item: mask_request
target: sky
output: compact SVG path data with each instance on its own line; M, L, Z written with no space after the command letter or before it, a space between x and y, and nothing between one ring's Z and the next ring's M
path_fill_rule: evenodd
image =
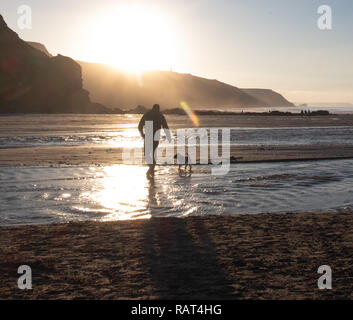
M104 63L133 72L148 69L172 70L218 80L242 88L270 88L283 94L291 101L297 103L330 102L353 102L353 0L154 0L50 0L1 0L0 12L9 26L24 40L43 43L52 54L62 54L78 60ZM332 30L320 30L317 23L321 15L317 12L320 5L329 5L332 10ZM29 5L32 13L32 29L20 29L18 9L20 5Z

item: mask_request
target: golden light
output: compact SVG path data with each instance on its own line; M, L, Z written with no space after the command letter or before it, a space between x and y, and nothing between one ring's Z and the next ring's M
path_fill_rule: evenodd
M114 166L104 167L102 184L97 192L93 192L90 196L93 201L104 207L107 213L102 219L104 221L150 218L150 215L148 211L148 200L149 196L148 191L148 182L146 178L146 167L138 166L131 166L118 165Z
M198 127L199 125L199 118L197 116L185 101L182 101L180 104L181 106L187 114L191 120L193 122L194 126Z
M90 21L95 21L87 33L90 37L85 41L88 43L86 60L94 62L99 62L112 65L123 70L136 73L140 73L144 70L168 70L175 64L176 56L176 40L175 33L172 29L170 17L160 11L156 8L139 6L135 5L116 8L103 13L98 18L91 18Z

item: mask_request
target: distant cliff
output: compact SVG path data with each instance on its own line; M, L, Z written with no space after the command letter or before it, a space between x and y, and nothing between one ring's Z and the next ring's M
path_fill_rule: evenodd
M242 89L242 90L251 95L262 101L264 101L268 106L275 107L294 107L295 105L286 99L280 94L272 90L268 89Z
M180 102L185 101L192 107L198 109L222 109L231 111L235 108L247 109L253 107L264 107L268 108L283 107L291 107L295 105L286 99L281 94L269 89L241 89L215 80L211 80L186 74L163 71L153 71L143 72L140 77L133 75L103 64L82 62L78 61L82 68L83 80L83 86L89 90L93 99L111 108L108 112L120 113L122 108L126 111L135 112L133 108L138 105L143 105L149 107L157 102L164 108L174 109L180 107ZM51 55L43 44L32 42L27 43L44 53L47 57L51 57Z
M222 109L231 111L234 108L246 109L252 107L290 107L295 106L280 94L270 89L242 89L217 81L180 73L163 71L153 71L143 72L139 78L133 75L103 64L78 61L82 68L83 78L83 86L89 90L93 99L115 110L113 112L121 113L121 109L128 111L138 105L143 105L148 107L157 102L161 104L163 108L180 108L180 101L187 101L191 107L199 109ZM31 42L27 42L32 46L40 50L48 56L51 56L45 46L39 43Z
M199 109L227 109L240 108L244 109L254 107L286 107L294 105L278 93L271 90L255 89L248 89L244 90L216 80L212 80L187 74L165 71L145 71L138 77L132 74L126 73L103 64L82 62L78 61L82 68L83 76L83 84L86 89L90 91L93 98L109 107L114 108L129 109L134 106L139 105L150 106L158 102L164 108L175 108L179 107L181 101L186 101L191 107Z
M101 105L90 101L88 91L84 90L82 86L82 75L80 65L70 58L59 55L55 57L51 57L20 39L17 34L8 28L2 16L0 16L0 113L7 113L19 112L24 113L96 113L107 112L110 110Z
M202 108L233 107L257 107L268 106L264 102L236 87L215 80L211 80L187 74L165 71L145 71L138 77L102 64L82 62L78 61L82 68L84 83L84 87L90 91L93 98L109 107L127 109L137 105L150 106L158 102L164 108L171 108L180 106L180 101L185 101L192 107Z

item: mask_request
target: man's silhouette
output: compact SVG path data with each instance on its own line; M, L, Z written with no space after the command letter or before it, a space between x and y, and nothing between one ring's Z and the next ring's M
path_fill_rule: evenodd
M160 133L159 129L164 128L168 139L171 142L171 138L168 125L164 115L161 113L159 104L155 104L152 109L146 112L141 119L138 128L141 136L144 140L144 150L145 158L153 160L153 164L150 164L150 167L146 175L151 175L154 173L154 169L156 162L155 156L155 151L159 145ZM146 138L144 130L143 130L147 121L151 121L153 125L153 131L152 129L153 135L152 137L153 141L153 146L152 150L146 150Z

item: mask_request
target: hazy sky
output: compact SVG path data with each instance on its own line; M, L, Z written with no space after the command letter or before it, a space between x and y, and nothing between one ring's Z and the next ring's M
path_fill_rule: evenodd
M42 42L52 54L60 53L76 59L114 64L118 66L125 64L132 68L135 63L141 67L168 69L172 66L173 71L188 73L218 80L240 87L271 88L280 92L293 102L353 102L353 0L347 0L199 0L150 0L138 1L116 0L62 0L58 1L38 0L1 0L0 12L9 26L25 40ZM324 3L332 7L333 29L323 31L318 28L317 21L320 16L317 12L318 7ZM31 30L20 30L17 23L18 17L17 8L24 3L32 8L33 26ZM140 9L135 22L132 13L119 13L120 8L132 7Z

